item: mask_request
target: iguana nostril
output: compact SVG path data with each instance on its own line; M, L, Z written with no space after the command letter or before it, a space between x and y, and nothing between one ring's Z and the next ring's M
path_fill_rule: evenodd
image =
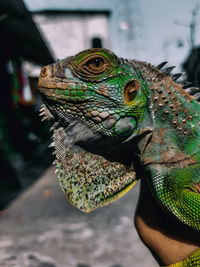
M47 77L48 75L48 68L47 67L43 67L40 74L41 77Z

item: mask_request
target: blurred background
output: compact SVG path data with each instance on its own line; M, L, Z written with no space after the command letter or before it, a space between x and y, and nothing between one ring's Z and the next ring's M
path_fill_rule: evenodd
M53 159L51 155L52 151L49 147L51 134L48 123L40 121L38 113L41 103L41 99L37 91L37 80L41 67L62 58L73 55L84 49L93 48L108 48L121 57L146 61L156 65L166 60L172 65L176 66L175 72L185 72L185 78L192 82L192 86L200 86L200 0L170 0L166 1L154 0L38 0L0 0L0 86L1 90L0 103L0 202L1 216L5 216L8 205L13 201L14 206L26 205L26 201L30 201L29 191L24 192L25 198L21 204L14 204L23 194L23 190L32 190L37 179L42 176L45 170L50 166ZM43 200L49 197L53 194L47 185L44 189L40 183L35 187L42 191ZM127 219L127 214L118 218L122 225L132 227L132 219ZM152 262L141 264L136 266L154 266ZM94 216L98 222L101 215L97 212ZM128 213L133 213L132 204L130 204ZM134 197L130 196L121 203L125 203ZM31 212L26 207L22 214ZM104 211L110 215L110 208ZM123 209L118 206L118 214ZM50 175L57 182L54 176L50 171ZM29 265L18 264L20 267ZM60 265L59 266L75 266L75 265ZM35 267L40 265L30 263ZM82 264L76 266L89 266ZM95 264L94 266L107 266ZM56 265L43 265L47 266L58 266ZM134 195L135 201L138 196ZM79 225L77 229L83 227Z

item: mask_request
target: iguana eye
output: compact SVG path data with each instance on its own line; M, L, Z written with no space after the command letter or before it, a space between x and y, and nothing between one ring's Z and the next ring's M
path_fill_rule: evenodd
M127 83L125 87L123 92L125 104L131 104L133 100L134 100L137 94L137 92L141 87L141 83L139 81L135 80L131 80L131 81Z
M77 67L79 72L83 73L81 74L89 75L93 74L95 75L100 74L106 70L109 65L108 61L102 56L98 55L90 55L90 56L81 62Z
M87 63L86 61L85 66L87 66L87 68L93 71L98 71L103 67L104 63L104 59L103 59L99 57L92 59L90 59Z

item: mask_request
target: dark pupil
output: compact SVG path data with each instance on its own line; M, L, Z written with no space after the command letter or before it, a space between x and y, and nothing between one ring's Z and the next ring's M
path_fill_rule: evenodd
M99 66L101 63L100 59L95 59L95 62L94 63L96 67L100 67Z
M103 62L104 61L100 58L96 58L92 60L92 64L96 65L95 66L95 67L99 67Z

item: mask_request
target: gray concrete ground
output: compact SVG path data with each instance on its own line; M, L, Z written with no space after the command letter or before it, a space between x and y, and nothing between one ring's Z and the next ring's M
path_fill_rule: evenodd
M125 196L120 200L106 207L97 210L89 214L83 214L66 201L56 179L54 172L54 168L50 168L39 181L32 186L12 203L9 208L1 213L0 222L0 266L3 267L105 267L154 267L158 266L153 259L151 255L139 239L133 225L133 215L138 193L138 186L134 188Z

